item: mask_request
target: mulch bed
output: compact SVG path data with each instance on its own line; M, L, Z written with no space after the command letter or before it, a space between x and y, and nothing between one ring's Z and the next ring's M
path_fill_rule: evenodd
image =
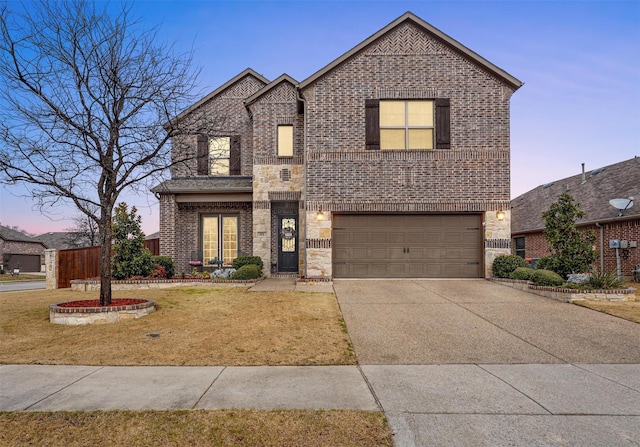
M135 305L144 303L149 300L143 299L122 298L120 299L112 299L110 306L102 306L99 299L87 300L82 300L66 302L61 303L57 304L58 307L71 308L101 307L105 307L128 306Z

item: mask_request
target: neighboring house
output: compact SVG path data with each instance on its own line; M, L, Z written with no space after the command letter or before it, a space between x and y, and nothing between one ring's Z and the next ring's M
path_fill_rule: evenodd
M7 272L12 271L17 268L22 272L40 272L44 270L44 250L47 248L44 243L13 229L4 226L0 226L0 252L2 263L1 268Z
M44 233L35 237L35 239L44 243L48 248L61 250L64 249L72 249L76 248L89 247L93 245L87 236L81 233L73 232L47 232L49 233Z
M291 275L315 278L389 277L486 277L494 257L510 251L510 97L523 83L411 13L407 13L300 83L285 74L271 82L248 68L179 115L175 120L209 120L221 123L216 131L173 138L174 158L190 154L198 157L171 168L171 178L153 189L160 201L160 251L175 260L176 272L190 271L189 261L202 261L205 267L216 257L228 264L238 255L254 255L263 258L266 276Z
M609 272L617 269L616 248L610 248L610 240L621 240L626 247L618 249L621 265L621 273L625 276L632 276L632 271L640 262L640 254L638 246L640 239L640 158L636 157L629 160L589 171L549 183L538 187L512 200L512 223L513 253L526 258L539 258L550 254L548 244L543 234L545 223L541 216L562 193L569 193L588 216L576 222L578 229L594 230L597 236L596 249L600 255L596 265L600 271ZM631 197L637 199L631 208L619 211L608 202L613 199L627 199Z

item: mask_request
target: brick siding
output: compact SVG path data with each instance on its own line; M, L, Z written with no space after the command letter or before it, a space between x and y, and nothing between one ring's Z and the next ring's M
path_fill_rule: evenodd
M372 211L376 203L391 202L400 203L433 202L445 212L453 203L466 202L483 203L495 209L508 202L510 193L509 130L509 100L513 90L492 75L426 34L413 24L406 22L304 89L301 95L306 99L308 156L306 200L317 204L326 210L343 203L371 204ZM365 151L365 99L449 98L451 106L451 149L430 151Z

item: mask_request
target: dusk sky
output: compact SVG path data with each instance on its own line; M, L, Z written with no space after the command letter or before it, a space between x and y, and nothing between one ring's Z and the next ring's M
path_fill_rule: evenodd
M204 96L249 66L272 81L284 72L301 82L406 12L410 11L525 83L511 98L511 196L515 197L541 184L580 173L582 162L590 170L640 156L640 1L296 1L133 1L133 15L141 18L144 26L159 25L161 37L181 51L194 50L194 62L201 67L200 85ZM15 197L26 192L22 187L4 187L0 192L0 224L8 226L17 226L33 234L68 229L76 212L72 207L53 209L51 219L34 210L32 200ZM158 201L150 194L146 196L124 196L121 200L137 207L147 235L159 229ZM640 177L636 196L640 197Z

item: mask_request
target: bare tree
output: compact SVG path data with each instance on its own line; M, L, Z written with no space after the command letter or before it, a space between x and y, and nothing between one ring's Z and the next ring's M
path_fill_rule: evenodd
M147 187L150 179L164 172L171 163L185 163L185 158L171 157L170 139L178 135L198 133L198 129L183 129L173 117L194 99L193 93L197 74L191 67L191 54L175 54L173 47L157 43L157 29L145 30L131 18L131 8L123 4L115 14L96 9L95 3L83 0L41 1L29 4L28 10L12 11L5 5L0 8L0 161L0 181L10 184L25 183L42 210L60 203L73 204L98 226L101 249L101 280L100 301L103 306L111 303L112 213L120 195L126 189Z
M83 213L79 213L73 218L74 226L65 230L68 233L63 242L70 248L75 248L99 245L100 237L100 232L96 220ZM97 206L93 204L88 204L88 208L93 216L99 215L99 210Z

